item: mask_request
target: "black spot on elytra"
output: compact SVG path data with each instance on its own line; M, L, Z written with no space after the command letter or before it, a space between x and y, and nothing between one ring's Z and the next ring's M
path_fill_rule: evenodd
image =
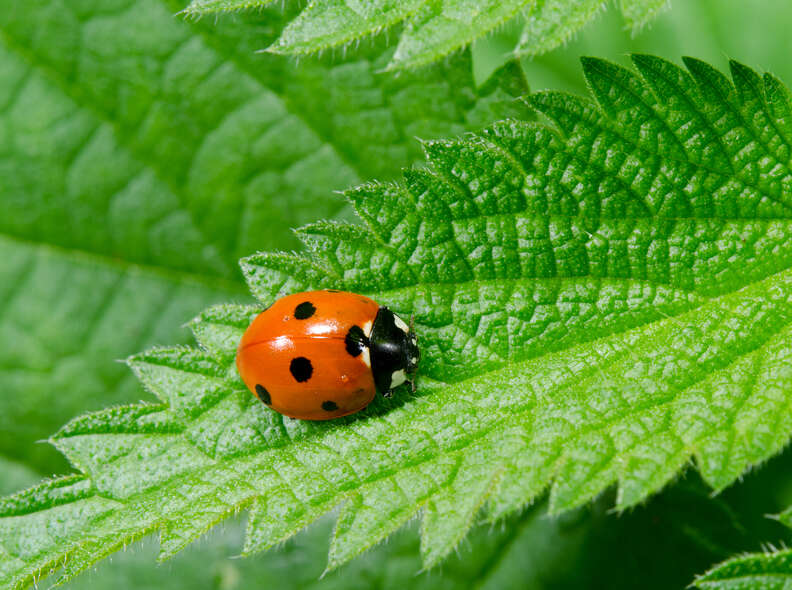
M331 293L340 293L341 291L334 289L325 289L326 292Z
M271 405L271 397L268 391L261 385L257 384L255 388L256 393L260 400L267 405Z
M310 301L306 301L296 306L294 313L294 317L299 320L310 318L316 311L315 307Z
M364 347L369 346L369 341L360 327L356 325L353 325L348 332L345 338L346 351L352 356L355 357L359 356L362 352Z
M329 401L324 401L321 406L323 410L330 412L338 410L338 405L333 401L327 400Z
M290 371L294 378L298 382L303 382L308 381L311 377L313 372L313 368L310 360L304 357L295 357L290 364Z

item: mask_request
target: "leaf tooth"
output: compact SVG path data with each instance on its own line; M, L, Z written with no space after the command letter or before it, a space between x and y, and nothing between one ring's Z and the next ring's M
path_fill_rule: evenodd
M620 8L628 27L636 34L654 18L660 13L670 9L671 3L667 0L619 0L619 4Z
M792 528L792 505L786 509L773 517L775 518L788 527Z
M743 104L749 97L758 97L766 100L765 89L761 75L753 69L733 59L729 59L729 66L734 86L741 96Z
M788 360L789 342L792 335L792 326L788 325L775 333L769 328L757 329L761 344L754 350L735 359L728 365L713 372L690 389L706 401L706 409L699 412L698 416L706 416L708 427L696 442L698 450L698 466L704 480L718 492L733 483L746 469L781 451L792 431L792 418L786 393L792 389L792 368ZM768 422L767 416L775 417ZM751 321L746 317L742 321Z
M266 498L269 491L278 485L277 477L268 467L245 461L243 467L213 471L210 475L200 474L191 477L182 484L183 496L189 499L181 509L171 513L160 529L160 549L157 561L162 562L172 557L220 522L236 514L262 497Z
M245 279L254 296L266 306L270 305L274 300L289 293L321 288L325 287L330 288L337 287L341 278L303 256L298 254L279 252L275 253L261 252L241 259L240 264Z
M213 460L178 435L126 434L89 434L60 439L53 442L74 466L89 475L96 490L105 496L117 499L124 499L154 487L177 476L212 464Z
M63 504L71 503L88 497L93 494L92 483L82 474L76 474L54 479L46 480L30 488L18 492L8 497L0 498L0 518L33 514Z
M766 98L772 115L779 130L783 135L788 151L791 144L792 146L792 98L788 89L779 79L769 73L764 73L763 78Z
M88 497L74 499L68 503L46 507L37 512L19 518L3 519L0 531L0 538L4 550L21 558L22 562L20 569L10 571L10 576L22 581L16 588L25 588L40 575L53 573L59 569L82 565L82 569L96 561L96 556L80 559L74 557L91 536L85 533L85 527L97 527L93 532L97 531L105 517L112 517L114 511L122 506L118 501L93 495ZM59 552L40 551L49 544L58 544ZM0 567L0 583L8 573L2 569L8 566L4 562ZM100 555L106 555L109 551L104 547Z
M647 85L652 89L665 110L673 109L675 116L672 131L684 147L688 159L699 165L703 165L731 178L735 175L735 171L722 139L706 115L706 109L701 108L705 104L709 104L703 96L700 89L691 73L667 60L655 56L643 54L634 54L630 57Z
M582 58L584 73L590 89L595 96L601 110L606 114L622 136L653 153L665 153L676 159L686 160L685 148L658 113L659 106L655 97L642 81L640 77L631 70L603 60L592 58ZM651 134L645 130L651 125Z
M315 503L305 504L299 501L289 489L283 487L270 492L266 496L258 498L254 501L249 512L245 541L242 554L246 556L266 550L288 539L333 509L339 502L338 498L333 498Z
M684 69L670 61L655 55L639 53L632 53L629 58L641 74L644 80L649 86L658 90L661 96L668 96L681 89L693 87L693 78ZM668 87L663 84L671 82L675 85Z
M526 210L525 180L531 168L533 157L526 162L519 152L515 153L495 140L501 128L494 126L488 137L483 134L469 137L465 141L453 142L435 142L426 148L436 169L450 185L458 187L452 195L453 201L448 203L455 220L496 215L507 215L520 213ZM458 203L464 199L470 206L464 213L460 212Z
M336 488L348 488L356 479L353 472L344 468L344 461L338 461L337 454L328 448L320 447L313 449L305 447L310 456L303 456L282 450L272 456L271 475L267 480L267 492L253 502L249 517L243 554L248 555L268 548L288 538L342 502L346 496L343 492L334 494L327 492L328 483L327 478L331 478ZM328 461L336 461L338 469L322 472L322 466L328 465Z
M534 56L543 54L567 43L577 31L594 18L597 13L605 9L607 3L603 0L578 0L572 6L565 0L545 0L547 1L526 3L524 11L524 26L518 43L514 50L515 54L519 56Z
M503 472L503 465L492 461L487 445L480 445L476 448L470 448L462 458L459 468L452 480L438 491L426 505L421 523L420 549L425 569L430 569L451 552L464 537L475 522L475 518L491 493L496 489Z
M97 520L96 529L102 532L96 536L83 537L76 542L73 550L65 555L63 561L57 566L62 566L58 577L52 587L56 588L72 580L98 561L142 539L156 530L155 520L151 515L150 511L136 521L134 527L114 521L115 511L109 510L105 519L100 514ZM51 573L54 569L51 564L41 570L47 570Z
M453 220L477 218L481 216L481 211L475 202L469 198L471 193L453 174L447 176L442 167L432 173L426 170L409 170L404 172L405 183L416 203L417 212L421 219L417 220L414 226L417 231L415 247L437 245L452 239L453 233ZM432 231L427 231L429 226L423 220L427 218L436 219ZM436 147L430 149L443 150L446 148ZM457 252L454 258L463 258ZM454 263L458 265L466 261L461 260Z
M146 433L159 434L169 434L183 431L182 425L174 420L173 415L168 413L165 404L138 404L136 405L111 407L100 411L88 413L73 419L61 428L51 439L55 440L87 434L106 434L110 433L121 434L127 433L140 434Z
M295 18L286 26L279 37L267 50L274 53L299 55L314 53L350 43L368 35L374 35L398 24L421 7L425 0L402 0L397 3L369 0L364 3L353 4L336 0L321 2L312 2Z
M236 355L237 347L244 332L262 308L258 306L223 304L208 308L190 322L189 326L198 344L212 355L217 362L226 365L232 364Z
M153 393L180 417L196 416L229 395L232 389L224 378L227 369L217 363L215 359L207 353L190 347L176 347L172 348L158 348L130 357L127 363L147 390Z
M535 122L510 119L506 119L493 124L481 131L480 136L484 141L507 151L523 169L530 170L535 166L537 161L547 156L542 152L551 151L562 151L563 147L558 141L556 136L546 126Z
M668 122L660 115L662 108L655 96L647 87L639 76L630 70L603 60L591 58L582 58L585 74L590 88L603 112L608 116L620 135L635 144L653 154L664 154L678 160L683 161L687 159L685 148L669 126ZM624 146L629 151L631 146Z
M454 177L453 165L460 150L465 148L468 144L465 140L457 139L437 139L433 140L424 140L420 143L427 159L432 166L432 169Z
M624 101L630 98L630 95L639 96L645 99L646 88L641 79L634 71L609 61L594 57L585 56L580 58L585 78L601 109L612 116L618 110L616 101ZM610 86L611 92L607 92Z
M691 451L680 438L671 433L662 432L654 435L648 435L630 450L625 460L621 461L621 469L624 475L620 478L615 509L624 510L637 504L661 489L679 473L690 461Z
M532 108L547 117L556 127L564 139L576 133L579 126L583 123L597 125L600 116L597 112L594 104L588 99L571 95L566 93L554 91L541 91L525 97L526 103ZM560 141L556 145L561 146Z
M404 222L405 214L413 208L413 204L410 194L402 184L370 182L355 187L344 192L345 197L349 200L357 214L380 240L386 243L390 242L393 230Z
M175 346L173 347L154 347L143 352L131 356L126 360L130 366L134 367L144 364L203 375L209 377L221 378L226 371L211 356L204 352L189 346Z
M498 452L504 465L496 487L492 491L487 502L487 519L491 522L502 519L530 505L543 494L551 482L554 471L555 453L548 451L538 451L531 455L525 452L528 448L535 449L539 446L534 443L526 431L529 425L521 425L517 427L502 428L502 436L498 443Z
M393 478L384 478L367 485L359 491L350 495L341 507L331 541L326 571L332 571L383 540L401 527L414 516L419 508L402 490Z
M332 221L318 221L295 230L295 234L311 253L316 258L331 265L336 275L343 276L344 268L351 265L344 265L338 258L337 253L338 249L360 243L365 244L371 244L371 236L364 228L347 223Z
M731 81L721 72L709 64L699 59L685 55L682 60L686 67L700 87L708 91L708 95L713 101L724 101L733 100L735 96L735 88ZM714 93L710 92L713 90L717 91Z
M320 222L300 229L297 234L311 251L314 257L322 261L324 265L333 269L339 276L343 276L343 287L351 291L369 293L373 284L379 291L395 289L415 284L417 280L416 275L395 249L377 240L365 229L355 225L333 222Z
M365 240L370 239L369 233L363 228L358 225L340 221L326 220L321 220L316 222L307 224L295 230L296 234L301 237L306 236L325 236L335 238L339 240Z
M555 514L576 508L590 500L603 491L617 479L619 465L613 460L617 452L613 442L607 434L600 432L591 432L579 436L575 445L564 452L550 490L549 513Z
M788 587L789 573L792 569L792 548L778 551L740 555L729 559L715 566L695 579L692 585L703 590L711 589L716 590L726 590L782 589Z

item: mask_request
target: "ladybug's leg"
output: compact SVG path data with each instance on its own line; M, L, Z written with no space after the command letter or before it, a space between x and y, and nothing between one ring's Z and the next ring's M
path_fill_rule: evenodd
M388 390L388 391L383 393L383 397L387 398L391 398L393 395L393 390Z

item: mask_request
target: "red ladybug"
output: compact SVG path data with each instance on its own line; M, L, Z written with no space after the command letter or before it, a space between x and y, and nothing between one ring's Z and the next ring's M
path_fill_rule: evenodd
M420 356L416 337L411 327L387 308L364 296L333 290L325 290L293 294L283 297L256 317L244 334L239 345L236 361L238 370L247 387L266 405L287 416L309 420L325 420L347 415L365 408L373 399L377 391L389 398L393 389L408 380L416 371Z

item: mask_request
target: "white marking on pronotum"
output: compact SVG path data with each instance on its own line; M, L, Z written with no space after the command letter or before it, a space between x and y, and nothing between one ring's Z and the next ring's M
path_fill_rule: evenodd
M364 364L370 369L371 367L370 354L370 350L368 346L363 346L362 349L361 359Z
M393 371L391 378L391 383L389 387L394 388L402 384L406 381L406 375L404 370Z
M363 332L367 339L371 337L371 333L373 326L373 321L369 320L369 321L365 322L362 327Z
M409 333L409 327L401 318L394 314L394 321L396 326L405 333Z

